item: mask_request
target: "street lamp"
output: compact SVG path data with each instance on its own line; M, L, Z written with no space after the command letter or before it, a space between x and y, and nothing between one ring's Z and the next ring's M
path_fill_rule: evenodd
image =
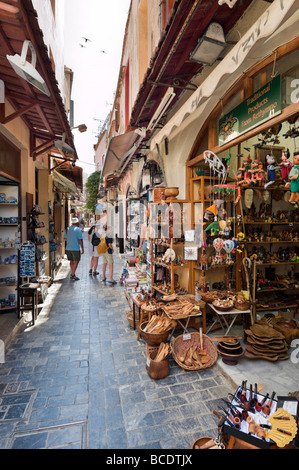
M87 126L85 124L81 124L81 125L74 127L71 128L71 130L78 129L80 133L83 133L87 131Z
M36 67L37 57L36 52L31 41L25 40L23 43L21 56L17 54L13 55L15 56L9 55L6 56L12 67L18 76L19 76L43 93L49 97L51 94L44 80L38 72L37 73ZM31 51L31 64L26 60L28 51L29 47Z
M200 63L204 65L212 66L225 48L227 44L226 44L223 30L220 24L216 23L211 23L206 31L202 37L199 41L195 49L190 56L190 60Z

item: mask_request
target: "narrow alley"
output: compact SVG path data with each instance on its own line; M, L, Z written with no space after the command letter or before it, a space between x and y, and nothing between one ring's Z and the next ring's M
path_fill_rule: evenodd
M42 309L35 326L17 334L6 353L5 362L0 368L0 449L189 449L196 438L207 435L217 437L217 419L212 412L232 390L217 366L199 373L188 373L180 368L171 360L169 377L156 382L148 376L146 369L145 342L137 340L137 333L129 326L125 314L130 309L119 282L114 288L104 284L100 277L89 277L89 258L87 252L83 256L77 272L80 281L70 281L68 262L64 263L51 289L55 298L51 307ZM115 279L118 280L122 269L122 260L115 253Z

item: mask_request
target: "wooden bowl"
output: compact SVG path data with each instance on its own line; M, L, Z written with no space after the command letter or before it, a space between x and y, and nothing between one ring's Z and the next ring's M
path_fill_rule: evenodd
M218 344L218 351L224 353L234 355L239 355L243 351L242 347L240 343L239 343L236 348L234 345L232 346L225 345L225 344L221 342L219 343Z
M216 305L215 306L215 302L216 301L212 302L212 304L216 309L220 311L227 312L231 311L234 307L234 305L232 301L231 301L229 306L223 307Z
M177 187L170 187L165 189L165 193L166 201L175 200L179 194L179 188Z
M238 361L244 354L244 352L242 348L239 348L242 350L237 352L239 353L237 355L236 352L229 352L227 353L220 349L218 344L218 346L217 349L222 358L222 360L225 364L230 365L232 366L237 365Z
M200 447L208 442L215 438L209 437L201 437L194 441L190 448L191 449L196 449L196 447Z

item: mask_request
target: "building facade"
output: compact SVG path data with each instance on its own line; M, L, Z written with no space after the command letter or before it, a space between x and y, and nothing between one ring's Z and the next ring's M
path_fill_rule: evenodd
M70 220L70 202L82 188L82 172L76 166L77 156L68 117L72 77L71 71L66 69L66 87L63 53L63 2L26 0L21 2L8 1L0 5L0 22L1 26L0 55L1 110L0 115L0 174L3 185L16 186L16 203L18 207L17 230L10 234L5 234L14 246L19 247L27 241L31 241L35 245L36 256L35 275L46 275L50 277L54 275L64 254L63 233ZM7 218L10 208L3 209ZM1 192L6 193L4 186Z

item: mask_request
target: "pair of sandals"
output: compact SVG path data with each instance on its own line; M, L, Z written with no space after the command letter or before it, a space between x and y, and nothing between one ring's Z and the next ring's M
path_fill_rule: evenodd
M93 273L94 276L99 275L99 272L95 271L97 272L92 272L92 270L89 270L89 275L92 275Z
M80 280L76 275L71 275L71 280L77 281Z
M115 285L118 283L114 280L113 281L109 281L107 282L111 285ZM102 282L106 282L106 278L102 280Z

